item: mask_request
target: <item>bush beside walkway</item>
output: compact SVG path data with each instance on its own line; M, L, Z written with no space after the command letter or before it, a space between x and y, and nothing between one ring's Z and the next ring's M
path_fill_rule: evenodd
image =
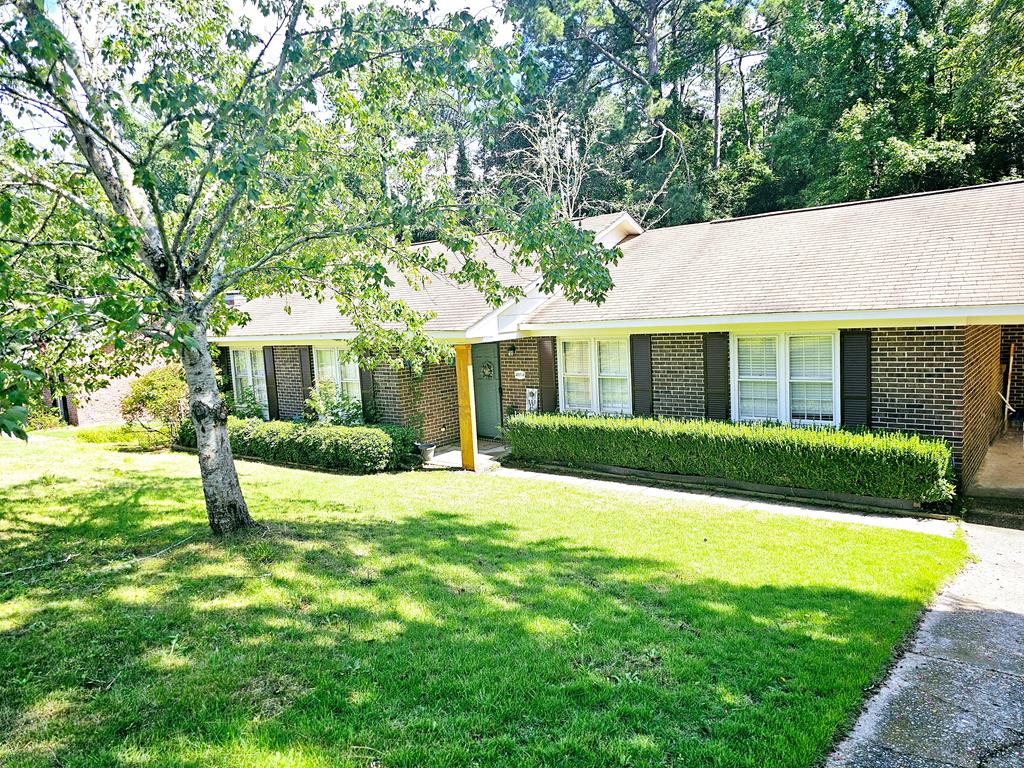
M548 462L580 467L602 465L647 471L805 489L883 499L900 499L917 503L950 500L955 490L951 448L943 441L913 435L777 425L543 414L525 414L512 417L504 434L514 458L532 462Z

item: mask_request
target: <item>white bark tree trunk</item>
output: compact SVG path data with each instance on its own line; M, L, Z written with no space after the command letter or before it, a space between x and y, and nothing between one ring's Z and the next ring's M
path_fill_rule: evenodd
M256 526L249 513L237 476L227 430L228 409L219 391L215 369L206 337L205 326L199 322L193 335L194 346L183 348L181 357L189 393L189 411L195 428L203 488L210 527L217 536Z

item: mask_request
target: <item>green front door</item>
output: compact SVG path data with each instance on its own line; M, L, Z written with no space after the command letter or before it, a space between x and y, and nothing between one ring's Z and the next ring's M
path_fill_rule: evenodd
M478 434L483 437L495 438L499 436L501 425L500 382L498 345L494 343L472 345L472 353L473 373L477 427Z

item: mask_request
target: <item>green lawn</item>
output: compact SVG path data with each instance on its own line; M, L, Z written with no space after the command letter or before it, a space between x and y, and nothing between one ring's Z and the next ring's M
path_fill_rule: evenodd
M966 558L962 541L874 528L744 512L572 488L563 484L443 472L347 477L239 463L253 515L270 530L225 542L209 538L193 455L128 452L48 434L25 444L0 439L0 572L38 563L51 564L0 578L0 766L612 766L813 766L847 725L926 601Z

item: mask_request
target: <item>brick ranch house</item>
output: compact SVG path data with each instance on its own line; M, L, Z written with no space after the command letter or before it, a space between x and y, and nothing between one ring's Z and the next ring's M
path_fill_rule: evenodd
M422 425L424 439L441 444L462 440L464 466L474 467L477 437L497 437L508 414L524 410L636 414L689 419L773 420L804 424L895 429L944 438L952 444L960 481L970 481L1004 422L1003 391L1011 344L1018 350L1011 389L1012 407L1024 411L1024 182L1004 183L663 228L644 231L628 214L609 214L580 221L602 243L620 248L623 258L610 270L615 284L603 305L573 304L558 296L540 294L534 274L510 274L500 248L479 237L479 248L504 281L524 287L525 298L494 310L473 289L434 279L418 290L401 281L395 291L414 308L435 313L428 332L455 345L455 363L429 366L420 379L407 369L362 371L343 354L354 330L332 302L320 304L297 297L260 298L240 305L251 319L214 340L227 349L234 390L252 386L270 418L297 417L313 382L330 377L385 422Z

